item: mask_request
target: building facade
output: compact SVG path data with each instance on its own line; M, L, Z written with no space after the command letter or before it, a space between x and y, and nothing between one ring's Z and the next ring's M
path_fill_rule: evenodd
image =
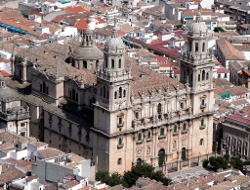
M126 57L125 47L122 40L117 34L116 30L112 30L112 35L105 44L102 57L93 42L92 32L83 32L82 43L81 52L92 50L91 55L86 59L80 55L73 54L63 50L59 57L55 55L55 51L60 48L54 48L47 54L48 50L31 50L15 57L15 77L20 78L23 84L30 83L31 92L23 97L23 102L29 105L31 112L31 123L32 129L31 134L43 140L52 146L67 152L73 152L95 161L98 170L105 170L122 173L126 170L130 170L132 166L138 163L148 163L165 171L181 170L181 168L199 164L203 157L207 157L212 151L213 114L214 96L212 81L212 72L213 66L212 55L207 51L208 35L207 27L203 24L199 12L196 22L191 25L188 37L188 50L181 59L181 81L161 75L147 68L139 66ZM98 60L103 60L103 64L96 64ZM16 86L21 85L9 82L8 84ZM68 57L73 57L73 63Z

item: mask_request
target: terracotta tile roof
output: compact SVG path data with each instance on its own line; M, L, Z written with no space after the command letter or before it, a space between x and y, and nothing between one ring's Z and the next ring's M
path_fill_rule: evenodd
M48 147L48 144L43 142L38 141L38 142L31 143L29 144L35 147L39 147L47 145Z
M9 73L4 70L0 70L0 73L3 75L1 76L8 77L11 75Z
M77 6L73 7L66 7L65 9L71 12L76 13L84 12L88 12L89 11L85 9L81 6Z
M230 72L227 68L221 67L223 68L218 68L217 71L217 73L230 73Z
M55 148L47 147L49 148L43 149L38 151L39 153L42 157L43 158L49 158L57 156L67 154L62 151Z
M94 30L94 33L101 35L107 36L111 36L113 28L115 27L110 25L109 25L107 26L102 28L98 28Z
M183 12L183 16L192 16L197 15L198 11L198 9L185 9ZM213 15L213 12L211 10L205 9L201 9L201 16L204 15Z
M97 20L99 24L102 24L107 22L103 19L99 17L94 18Z
M81 19L75 23L74 27L75 27L79 30L85 30L87 25L87 20L85 19Z
M24 173L19 170L15 168L10 167L9 170L4 173L0 174L0 186L4 185L4 184L13 180L16 179L20 178L25 176L25 173Z
M248 90L245 86L235 86L231 88L229 88L227 89L229 93L233 96L237 96L245 94L249 91Z
M224 56L226 60L245 60L245 59L244 55L235 48L233 46L230 42L224 39L218 39L216 42L220 50Z
M73 181L69 181L60 185L59 188L64 189L68 189L73 187L79 184L79 182L75 180L71 180Z
M133 30L133 28L130 24L126 23L121 25L120 26L120 30L126 33L132 32Z

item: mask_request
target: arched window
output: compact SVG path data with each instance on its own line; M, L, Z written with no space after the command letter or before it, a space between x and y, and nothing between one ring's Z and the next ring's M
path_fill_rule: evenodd
M120 165L122 164L122 159L120 157L117 161L117 164Z
M207 72L206 75L206 80L210 79L209 78L209 72Z
M157 107L158 119L161 119L162 109L162 107L160 103L159 103Z
M114 59L112 59L112 70L114 67Z
M126 90L123 90L123 97L126 97Z
M119 98L122 98L122 87L120 87L119 90Z
M141 158L138 158L137 161L137 165L141 165L142 163L142 162Z
M102 88L100 88L100 96L102 96Z
M174 126L174 133L177 133L177 126Z
M198 74L198 81L200 81L200 74Z
M97 60L96 63L96 68L100 67L99 66L99 60Z
M205 42L203 42L202 49L203 52L205 52Z
M159 103L157 107L157 113L160 114L162 113L162 105Z
M202 139L204 138L200 139L199 145L202 146L204 145L204 139Z
M117 98L117 92L115 90L114 97L116 100Z
M149 130L147 134L147 139L150 139L151 138L151 134Z
M119 59L119 68L121 68L121 59Z
M205 80L205 70L203 70L202 73L202 80Z
M181 158L183 161L186 160L186 148L183 147L182 150Z
M137 139L139 143L142 139L141 138L141 133L138 133L138 138Z
M198 52L198 42L196 42L195 45L195 52Z

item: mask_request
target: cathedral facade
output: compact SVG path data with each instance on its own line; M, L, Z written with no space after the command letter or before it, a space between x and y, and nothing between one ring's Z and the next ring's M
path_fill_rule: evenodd
M94 45L92 32L88 29L83 31L81 45L73 50L72 46L59 48L54 47L41 50L26 50L13 57L14 75L17 80L6 81L8 85L14 88L20 88L20 80L30 92L23 96L23 106L29 106L31 117L30 130L31 134L55 147L67 152L73 152L91 159L95 162L98 170L105 170L122 173L126 170L130 170L133 165L143 163L148 163L165 171L178 170L182 168L199 164L203 158L212 153L213 118L214 92L212 81L212 75L213 63L212 58L207 49L208 30L197 14L197 20L191 26L188 36L188 50L180 60L181 68L181 81L161 75L149 69L132 62L126 56L126 50L122 40L114 29L111 37L107 41L102 52Z

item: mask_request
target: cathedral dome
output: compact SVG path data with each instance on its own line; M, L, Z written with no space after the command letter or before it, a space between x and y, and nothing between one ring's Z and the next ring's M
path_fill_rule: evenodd
M196 22L191 24L190 27L190 31L188 32L192 35L196 35L197 34L199 35L208 33L207 32L207 27L202 21L201 14L199 11L196 17Z
M106 41L104 48L104 52L111 53L116 53L123 54L125 50L125 47L123 42L121 38L119 37L118 36L116 30L114 29L112 34L110 38Z
M70 57L71 57L76 60L93 60L102 59L103 57L103 52L94 45L93 46L87 47L77 47L74 51L70 53Z

